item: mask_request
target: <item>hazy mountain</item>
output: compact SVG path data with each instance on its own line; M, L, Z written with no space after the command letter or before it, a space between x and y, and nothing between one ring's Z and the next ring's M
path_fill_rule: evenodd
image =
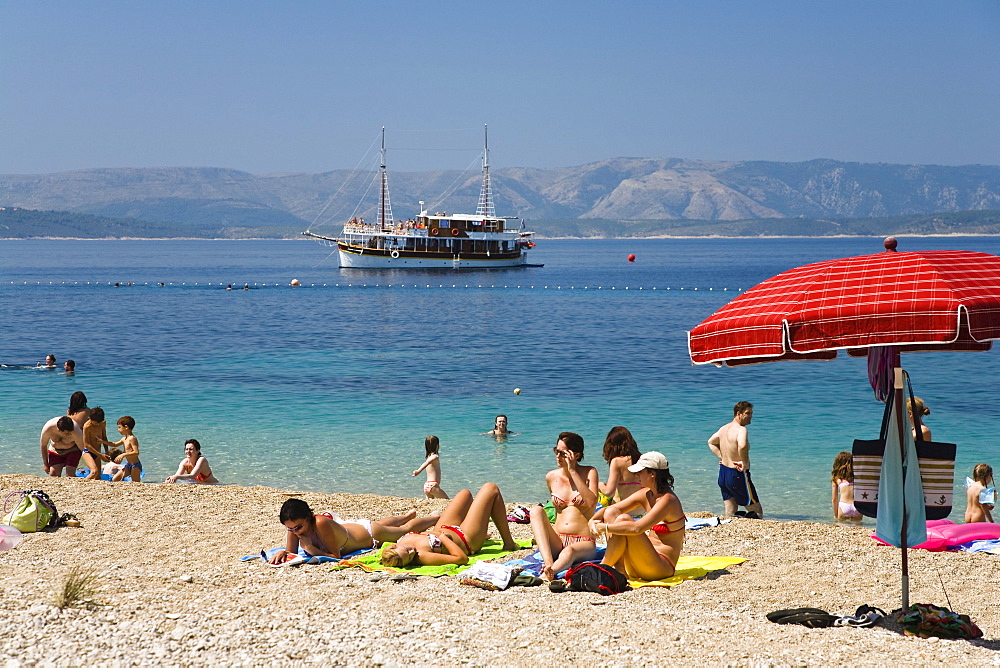
M861 219L963 211L1000 210L1000 167L867 164L818 160L797 163L700 161L680 159L618 158L585 165L557 169L494 168L491 175L497 214L521 216L540 224L547 220L576 220L591 229L596 219L628 225L639 222L658 223L658 228L676 228L685 221L741 221L794 219ZM346 170L323 173L255 175L236 170L216 168L140 168L131 169L92 169L41 175L0 175L0 206L65 211L176 224L205 230L237 227L299 230L328 221L336 225L355 214L373 218L378 189L372 173L354 174ZM417 213L421 199L430 211L473 212L479 199L481 175L476 172L438 171L417 173L389 173L394 218L409 218ZM795 228L794 220L784 226Z

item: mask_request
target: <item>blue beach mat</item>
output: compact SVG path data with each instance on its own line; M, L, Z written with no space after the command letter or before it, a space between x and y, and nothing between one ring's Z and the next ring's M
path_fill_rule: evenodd
M303 550L299 550L298 555L305 559L301 563L313 565L325 563L338 562L342 559L352 559L373 551L371 548L356 551L348 554L342 555L341 559L327 556L316 556L310 555ZM285 548L279 546L267 550L262 554L266 555L268 561L279 551ZM246 562L263 558L261 553L253 555L247 555L240 558L240 561Z
M77 468L76 477L84 478L90 474L90 469L85 467ZM100 477L101 480L112 481L113 476L108 474L104 474L102 473ZM145 471L140 471L140 480L143 480L145 477Z

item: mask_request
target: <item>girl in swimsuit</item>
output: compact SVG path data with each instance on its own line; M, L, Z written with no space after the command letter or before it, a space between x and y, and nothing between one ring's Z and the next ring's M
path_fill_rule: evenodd
M653 581L673 576L683 547L685 532L685 517L680 501L673 491L674 478L670 473L668 460L659 452L652 451L643 454L637 463L628 469L638 474L642 488L616 504L598 511L590 522L591 531L607 535L608 544L602 563L613 566L633 578ZM639 508L646 512L639 520L633 519L628 511Z
M842 451L836 456L831 474L832 488L832 504L835 521L858 524L862 521L862 516L854 504L854 478L852 453L848 451Z
M511 534L506 516L507 512L504 500L496 483L486 483L474 497L467 488L459 491L442 513L433 527L424 532L412 532L403 536L393 545L385 545L379 558L383 565L400 568L409 565L467 564L470 556L479 552L485 542L489 521L493 521L503 541L503 550L510 551L519 549Z
M372 549L382 542L397 540L407 532L424 530L433 525L437 517L417 518L415 509L404 515L388 517L373 521L363 520L344 521L331 512L314 513L306 502L293 498L284 501L278 517L287 530L285 549L277 551L270 561L274 564L283 563L289 555L298 554L300 550L311 556L326 556L336 558L363 549Z
M174 483L180 480L188 483L205 484L215 484L219 482L214 476L207 459L201 455L201 445L197 439L188 439L184 444L185 458L181 460L177 472L173 475L166 478L165 483Z
M440 486L441 476L441 472L439 450L440 445L438 437L432 435L425 438L425 461L419 468L413 471L413 476L417 476L421 472L426 470L427 479L424 485L423 490L427 498L435 498L448 499L449 497Z
M558 468L547 473L546 480L556 514L555 524L550 523L543 506L536 506L529 512L530 522L535 541L544 562L542 576L551 581L563 570L580 561L592 559L596 556L596 539L588 524L597 504L598 476L596 468L579 464L583 458L584 442L580 435L570 432L564 432L559 435L554 451Z
M637 475L628 470L628 467L636 463L641 455L636 443L629 430L622 426L615 426L608 433L603 450L603 458L609 463L609 472L607 483L599 483L599 495L601 504L607 506L614 502L626 498L636 491L641 486Z

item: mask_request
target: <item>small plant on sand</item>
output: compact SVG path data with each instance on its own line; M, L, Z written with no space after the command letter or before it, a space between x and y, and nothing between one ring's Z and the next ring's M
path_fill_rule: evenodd
M93 586L98 577L95 573L80 566L74 566L65 577L61 588L55 591L54 604L61 610L70 607L84 607L91 610L103 605L93 600L95 593Z

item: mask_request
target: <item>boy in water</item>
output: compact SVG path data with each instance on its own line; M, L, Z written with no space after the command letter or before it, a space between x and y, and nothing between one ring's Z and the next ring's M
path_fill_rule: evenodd
M124 437L111 445L122 446L124 450L123 454L115 458L115 462L120 464L124 460L125 464L119 472L115 474L113 481L119 481L128 476L135 482L139 482L142 468L139 458L139 448L138 439L132 432L135 426L135 420L130 416L124 416L117 421L118 432Z
M992 467L984 463L979 463L974 468L971 482L967 482L967 505L965 516L965 523L982 522L993 523L991 512L993 504L988 502L984 503L982 492L993 489Z

